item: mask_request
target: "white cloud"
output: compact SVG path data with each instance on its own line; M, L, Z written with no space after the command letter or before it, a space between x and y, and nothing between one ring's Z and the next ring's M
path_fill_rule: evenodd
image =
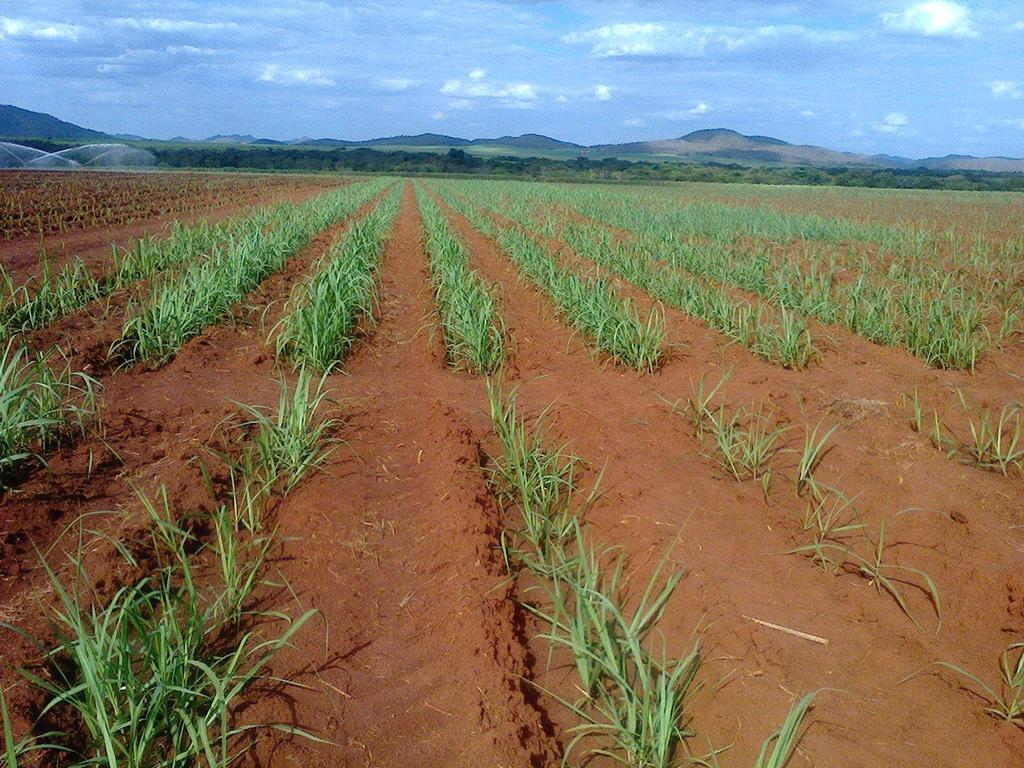
M1024 98L1024 90L1016 83L1012 81L994 81L989 84L992 96L999 98L1019 99Z
M624 120L623 120L622 124L627 127L646 127L646 121L641 118L629 118Z
M431 119L437 121L444 120L446 116L443 111L436 111L430 115Z
M799 111L799 115L806 118L812 118L816 116L815 112L811 110L806 109Z
M259 81L277 84L297 85L308 85L322 87L330 87L336 85L336 82L320 69L312 68L285 68L275 64L266 64L258 78Z
M621 23L608 25L569 34L563 38L564 42L571 44L590 43L592 55L599 57L654 56L668 54L698 56L704 55L705 42L700 32L694 30L681 34L671 34L664 25L655 23Z
M166 46L164 50L168 53L174 55L212 56L218 54L215 49L185 45L173 45L171 46Z
M230 29L238 29L239 25L234 22L202 22L190 20L178 20L159 18L144 19L128 18L119 18L112 21L116 25L139 30L146 30L164 33L191 32L203 32Z
M893 112L886 115L880 123L875 123L871 126L878 132L895 134L905 132L909 124L909 119L907 115L903 113Z
M52 40L65 40L73 42L77 41L81 28L75 25L0 17L0 41L6 38L21 39Z
M701 101L689 109L682 109L664 110L652 113L652 116L663 120L674 122L688 121L700 116L707 114L712 111L712 107L705 102Z
M1015 31L1024 31L1024 21L1020 21L1015 23L1010 28Z
M714 49L730 52L771 45L799 43L810 44L832 44L851 41L860 37L855 31L815 30L798 25L765 26L754 28L726 26L701 26L685 23L662 23L638 22L613 24L575 32L563 37L563 41L570 44L589 44L591 55L601 58L630 57L665 57L702 58Z
M960 4L946 0L930 0L913 5L901 12L891 12L882 14L882 22L887 29L897 32L929 36L961 37L961 38L978 36L971 24L970 11Z
M599 84L594 87L594 98L599 101L609 101L611 98L612 90L610 86L603 84Z
M443 84L440 91L444 95L454 97L458 100L467 101L473 99L493 99L504 105L519 108L530 108L534 106L539 97L536 87L528 83L505 83L485 80L486 74L485 70L474 70L469 73L468 80L450 79Z
M398 92L404 91L417 85L421 82L419 81L407 78L379 78L376 82L377 86L382 89L387 91Z
M859 37L858 33L848 31L826 30L816 30L797 25L771 25L760 27L749 32L738 33L734 31L723 31L718 37L728 50L732 51L778 41L797 40L813 43L836 43L853 41Z

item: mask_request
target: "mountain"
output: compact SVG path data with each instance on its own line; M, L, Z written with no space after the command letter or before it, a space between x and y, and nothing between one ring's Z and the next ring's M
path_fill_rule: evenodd
M835 166L906 167L914 162L898 158L888 158L838 151L810 145L795 145L772 137L744 135L729 129L709 129L696 131L675 139L662 140L590 147L588 153L600 156L656 155L700 161L741 162L752 164L766 163L792 165Z
M994 172L1024 172L1024 163L1021 159L997 156L993 157L977 157L966 155L948 155L940 158L925 158L914 162L915 166L931 169L942 170L974 170Z
M583 149L583 145L559 140L543 135L530 133L517 136L505 136L493 139L477 139L470 141L469 145L477 146L482 145L514 148L519 149L532 149L550 151L550 150Z
M529 155L532 151L550 157L567 159L582 155L597 159L612 158L643 160L675 159L682 162L833 167L847 166L898 169L920 168L949 171L983 171L1024 173L1024 159L1005 157L977 157L956 154L917 160L881 154L867 155L834 150L818 146L793 144L776 138L759 135L745 135L733 130L719 128L697 130L677 138L616 144L586 146L533 133L472 140L435 133L392 136L359 141L331 138L301 138L286 142L243 134L217 134L201 141L207 143L276 146L311 146L343 149L363 147L418 149L430 151L447 148L461 148L472 153ZM0 105L0 137L81 141L142 140L131 134L110 135L65 122L45 113L34 112L9 105ZM190 141L177 136L172 142Z
M217 134L201 140L206 143L227 143L244 144L257 142L258 140L255 136L247 134Z
M110 135L63 121L49 114L30 111L11 105L0 105L0 136L12 138L55 139L72 140L111 140Z
M470 144L470 140L432 133L424 133L415 135L402 135L357 142L352 142L353 146L371 147L378 146L434 147L444 146L451 147L461 147Z

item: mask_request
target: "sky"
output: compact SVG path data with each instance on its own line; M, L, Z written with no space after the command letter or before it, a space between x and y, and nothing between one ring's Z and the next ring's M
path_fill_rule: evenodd
M0 102L48 113L93 129L162 138L241 132L280 140L305 136L357 139L429 131L470 138L537 132L584 144L675 138L697 129L720 127L850 151L922 157L952 153L1024 156L1024 1L907 0L632 0L399 0L343 3L326 0L221 0L181 2L138 0L0 0Z

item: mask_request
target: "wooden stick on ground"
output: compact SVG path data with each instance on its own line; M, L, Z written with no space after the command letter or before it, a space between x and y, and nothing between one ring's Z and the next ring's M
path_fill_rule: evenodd
M783 626L764 621L759 619L743 615L744 619L748 620L760 625L816 643L827 646L829 643L828 639Z

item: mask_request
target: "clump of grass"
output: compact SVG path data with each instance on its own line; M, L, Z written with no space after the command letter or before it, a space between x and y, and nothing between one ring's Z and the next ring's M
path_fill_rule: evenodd
M687 400L691 421L698 441L702 441L714 417L714 410L711 406L712 401L722 392L724 386L731 376L731 371L726 371L720 378L717 384L708 389L706 382L706 374L702 374L697 384L692 390L692 394Z
M816 691L805 695L793 703L780 729L766 738L754 764L754 768L784 768L789 762L795 750L800 734L801 727L816 697ZM724 750L712 750L707 757L694 760L694 764L712 768L721 768L717 755Z
M784 308L780 308L778 326L773 325L762 317L763 307L760 306L755 329L752 351L764 358L784 368L798 370L806 369L819 354L806 323L802 318Z
M819 436L819 431L824 428L819 424L808 431L805 427L805 439L797 469L796 490L798 497L809 491L816 498L822 496L822 490L814 476L814 472L826 453L825 446L829 438L838 429L838 425L832 427Z
M977 676L960 666L945 662L937 662L937 665L951 670L979 686L989 704L983 710L993 716L1020 726L1024 726L1024 642L1010 644L1003 652L1000 659L1000 682L998 688L991 687Z
M765 741L753 768L784 768L792 755L796 745L801 725L809 710L816 695L812 692L805 695L794 703L787 715L780 730L768 737Z
M1013 404L1003 407L997 412L991 408L979 409L971 405L962 389L958 388L957 394L962 416L966 424L967 437L962 437L949 426L948 413L940 416L937 410L933 410L928 438L935 448L943 451L950 457L958 457L963 463L1007 475L1010 469L1024 470L1024 420L1019 405ZM926 425L925 411L916 390L913 395L904 396L909 412L909 424L917 433L923 433Z
M719 463L738 480L760 479L766 493L770 484L772 475L772 461L779 449L779 442L787 428L773 426L772 420L760 407L756 411L739 408L729 414L724 404L711 416L710 433L716 447Z
M488 379L488 394L492 424L502 444L502 456L494 459L491 480L504 503L518 505L523 521L523 534L533 547L545 554L550 547L560 548L572 533L578 512L572 505L572 494L581 460L569 452L566 446L553 449L547 447L543 413L530 431L518 410L516 390L505 396L499 385Z
M990 408L977 413L973 413L962 390L958 388L958 396L963 412L967 418L971 439L960 442L963 453L970 462L985 469L996 470L1006 475L1009 467L1021 469L1024 458L1024 426L1019 406L1015 405L1003 407L996 415Z
M839 572L848 560L850 551L850 538L863 531L865 527L863 523L858 522L852 506L853 501L837 489L815 486L815 493L808 501L803 522L803 532L812 534L812 542L797 548L794 552L805 552L811 554L812 560L826 571L834 574Z
M16 342L13 338L8 340L0 357L0 492L5 488L4 480L19 466L30 460L43 461L42 454L53 447L74 430L82 431L97 412L96 394L99 384L86 374L72 371L69 363L65 362L63 368L54 369L44 354L31 352L25 344Z
M868 579L878 592L886 592L894 599L903 613L921 630L922 626L908 604L903 588L909 585L920 589L929 599L937 617L936 634L941 630L942 620L941 600L937 586L931 576L922 569L886 559L886 519L882 518L877 539L872 540L865 531L867 527L858 522L849 510L852 502L839 492L829 489L829 493L816 499L804 517L804 530L812 534L813 542L795 548L792 552L809 554L815 562L828 572L835 573L845 569ZM851 537L862 532L870 548L866 556L859 551Z
M724 386L730 375L727 371L713 387L709 388L703 375L686 401L696 440L703 445L709 437L719 464L739 481L753 479L761 481L764 492L768 492L773 473L772 462L781 448L780 441L789 428L775 426L773 418L760 407L755 409L738 408L730 411L725 404ZM720 403L715 408L711 403L717 397Z
M266 492L259 490L260 484L270 488L279 483L285 495L296 486L307 474L325 461L335 441L329 434L338 423L336 418L322 418L318 413L329 400L329 392L326 388L326 375L316 380L307 368L299 371L293 388L283 376L279 384L280 393L276 410L241 404L252 417L240 426L253 432L252 442L234 467L243 482L243 491L258 497ZM243 504L250 505L247 499Z

